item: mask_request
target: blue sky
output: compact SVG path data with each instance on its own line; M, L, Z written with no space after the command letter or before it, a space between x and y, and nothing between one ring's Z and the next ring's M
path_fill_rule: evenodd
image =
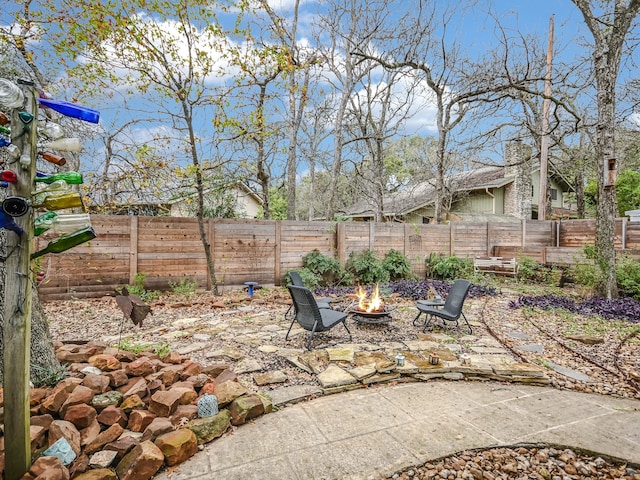
M550 16L555 13L555 42L559 60L573 60L576 55L584 56L586 51L576 48L578 32L585 31L581 14L570 0L494 0L491 4L494 12L506 28L511 29L510 33L515 35L517 31L534 35L546 41ZM493 25L486 17L485 13L489 4L489 0L480 0L473 13L466 18L463 26L459 27L462 42L466 44L469 53L491 49L496 40L493 31ZM125 112L115 102L105 105L93 105L102 112L102 124L108 129L114 118L124 119L133 112ZM318 8L322 8L322 2L307 1L303 3L303 15L312 15ZM419 114L425 118L417 117L413 123L418 123L422 120L425 126L434 123L427 118L429 109ZM277 0L286 7L279 11L281 15L286 15L286 8L291 6L292 0ZM8 19L1 13L0 24L7 25ZM429 128L425 127L419 133L429 133ZM145 132L141 131L137 138L144 138ZM439 0L444 3L449 0Z

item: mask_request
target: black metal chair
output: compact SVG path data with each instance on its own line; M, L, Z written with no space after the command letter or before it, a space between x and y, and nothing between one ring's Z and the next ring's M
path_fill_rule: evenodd
M418 315L414 319L414 326L423 313L427 316L422 330L425 331L430 324L434 316L441 319L445 322L455 322L457 327L460 316L464 319L469 330L469 334L473 333L472 329L463 311L464 302L471 286L471 281L459 279L455 282L451 288L444 303L441 307L430 305L426 305L419 302L416 305L419 311Z
M326 331L341 323L347 331L349 335L349 339L351 342L351 333L345 322L348 316L348 313L336 311L330 308L319 308L318 304L311 291L304 287L292 285L287 286L292 298L294 311L293 319L285 338L287 340L294 323L297 321L300 326L311 333L306 344L307 350L311 350L311 344L315 333Z
M288 275L292 285L304 287L305 286L301 276L298 271L289 271ZM324 309L328 309L332 308L330 304L333 298L326 297L315 298L319 308ZM293 308L293 303L285 313L285 319L290 319L290 314Z

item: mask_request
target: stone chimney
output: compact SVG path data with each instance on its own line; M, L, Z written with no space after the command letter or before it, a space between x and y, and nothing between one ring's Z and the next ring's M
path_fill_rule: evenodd
M505 162L505 177L513 177L514 181L505 188L505 214L513 215L521 219L532 219L532 181L531 176L532 164L532 148L518 139L510 142L506 145Z

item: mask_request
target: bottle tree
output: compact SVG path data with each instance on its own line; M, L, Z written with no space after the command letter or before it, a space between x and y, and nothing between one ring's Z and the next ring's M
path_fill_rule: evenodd
M58 210L83 206L78 192L68 191L68 183L82 184L82 176L76 172L61 172L48 175L37 174L36 168L38 135L37 128L38 107L34 84L28 81L13 82L0 78L0 106L11 110L10 128L5 126L0 147L13 148L8 154L11 169L2 170L2 177L7 193L0 210L0 228L8 230L2 259L5 265L3 327L3 384L12 386L4 390L4 436L12 440L5 444L5 479L18 480L27 472L31 463L29 394L32 299L32 282L31 268L32 260L48 253L59 253L96 237L87 217L65 219L63 215L51 215L51 225L47 227L40 222L40 233L47 229L64 234L50 241L45 248L32 252L34 232L34 211L38 209ZM64 114L96 123L100 115L95 111L75 104L58 101L47 105L64 106ZM38 190L35 185L45 185ZM43 192L48 194L42 198Z

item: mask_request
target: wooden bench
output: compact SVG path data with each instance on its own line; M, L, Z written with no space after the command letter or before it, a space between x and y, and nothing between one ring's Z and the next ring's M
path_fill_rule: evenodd
M508 259L501 257L479 257L474 259L474 272L481 273L488 273L505 275L509 275L517 278L518 264L515 258Z

